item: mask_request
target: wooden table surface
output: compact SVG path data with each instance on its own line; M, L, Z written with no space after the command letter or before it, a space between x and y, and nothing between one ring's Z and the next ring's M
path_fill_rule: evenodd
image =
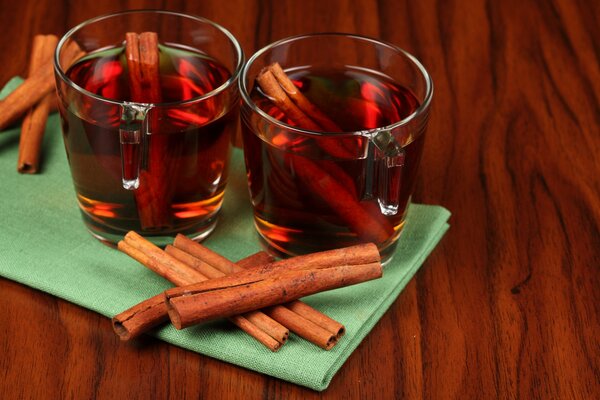
M429 70L435 84L434 102L415 201L445 206L453 212L450 231L383 318L336 375L327 391L319 393L147 338L134 343L120 343L112 331L108 319L64 301L0 278L0 398L229 398L324 398L599 399L600 391L600 2L583 0L511 1L253 1L249 0L177 1L98 1L2 0L0 15L0 85L16 74L25 74L32 35L39 33L61 34L74 25L96 15L131 8L161 8L201 15L224 25L239 39L247 55L276 39L295 34L319 31L345 31L377 37L397 44L417 56Z

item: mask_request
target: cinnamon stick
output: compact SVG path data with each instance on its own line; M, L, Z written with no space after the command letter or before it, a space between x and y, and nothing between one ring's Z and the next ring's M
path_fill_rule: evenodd
M160 294L146 300L126 310L112 318L112 325L114 331L122 341L130 340L169 320L166 305L164 302L164 293Z
M281 87L303 113L307 115L318 124L319 128L328 132L342 132L342 129L332 120L317 107L308 100L301 91L297 88L278 63L273 63L269 68L270 71L276 79Z
M241 273L206 281L202 287L196 285L168 290L165 293L170 320L178 330L199 323L277 304L288 302L311 294L355 284L382 277L382 268L380 262L361 265L347 265L322 269L293 270L266 275L263 279L244 276L237 278Z
M135 338L169 320L166 305L164 301L164 293L161 293L153 297L143 301L126 310L112 318L112 325L114 331L122 341L127 341ZM248 266L261 264L271 259L265 252L260 252L239 261ZM271 340L265 337L265 341L275 347L279 346ZM252 329L250 321L244 321L240 320L250 329ZM133 248L133 253L137 255L136 259L141 257Z
M13 123L36 104L43 98L54 90L55 84L53 65L52 60L48 60L32 74L20 85L3 100L0 103L0 131L2 131ZM70 42L70 45L66 47L61 56L61 64L69 65L84 54L79 46L74 42Z
M303 112L300 108L289 99L286 93L279 84L275 76L269 67L263 69L256 79L263 91L274 104L279 108L291 119L298 124L301 128L318 131L322 128Z
M167 142L165 136L154 132L149 142L146 167L140 171L140 185L134 192L140 223L143 230L159 230L169 227L171 223L167 193L168 175L167 171L168 165L166 161ZM144 32L140 34L130 32L126 34L126 56L128 67L130 93L132 101L142 103L149 103L156 104L161 102L162 98L159 70L159 59L158 38L156 32ZM150 130L158 129L158 121L149 110L149 124Z
M219 288L225 286L235 286L244 285L249 282L256 282L275 277L284 273L309 270L317 270L333 268L341 266L355 266L359 267L371 264L380 264L379 256L376 260L347 259L347 262L336 262L337 255L347 251L351 252L356 248L364 248L365 245L358 245L343 249L330 250L312 254L299 256L264 265L257 266L215 279L209 280L172 289L168 292L174 296L185 295L203 291L213 288Z
M177 235L174 241L174 246L181 249L211 265L216 266L215 262L226 264L231 273L237 272L236 276L240 276L240 274L251 275L255 274L263 276L267 273L279 270L297 270L313 268L318 269L333 267L341 265L356 265L380 262L381 258L377 246L372 243L365 243L343 248L329 250L308 254L298 256L273 262L268 264L260 265L242 271L234 264L226 258L216 253L204 246L191 240L183 235Z
M329 331L316 323L312 320L310 320L282 305L278 305L262 310L268 315L299 336L324 349L329 350L336 344L339 338L338 334L340 329L338 327L335 332ZM188 253L176 247L168 246L164 251L183 262L187 262L188 265L195 265L208 276L215 278L226 276L226 274ZM321 321L327 319L341 326L340 324L310 307L305 305L305 308L299 310L310 315L318 314ZM244 269L243 265L250 267L259 264L242 261L235 264L231 263L231 270L240 271ZM179 242L185 241L187 245L197 244L181 234ZM218 254L206 249L206 254L214 253L215 256L222 257ZM271 262L271 258L267 254L266 258L267 262Z
M221 277L225 275L224 273L201 260L182 250L171 245L166 245L165 252L173 257L178 260L184 263L197 270L210 279Z
M301 315L293 311L289 308L283 305L277 305L264 309L264 311L276 320L284 324L288 329L304 339L326 350L329 350L337 344L339 338L334 334L315 323L305 318Z
M52 104L55 100L55 96L51 93L48 93L27 113L22 123L19 147L19 153L17 165L18 172L23 173L36 173L39 165L40 151L46 123ZM28 76L32 75L46 63L51 61L55 49L59 39L54 35L35 35L33 41Z
M264 251L260 251L237 261L235 264L239 267L244 269L252 267L258 265L267 264L275 261L275 258L268 253Z
M356 189L343 171L333 168L326 171L315 162L305 157L290 154L289 159L292 167L300 180L312 193L324 202L356 233L360 240L367 242L384 243L393 233L393 228L389 222L378 214L374 215L358 201ZM265 95L292 120L301 128L316 131L327 131L324 127L315 122L315 119L329 126L330 122L322 122L330 119L317 108L299 91L292 88L293 84L278 64L273 64L263 69L256 79ZM353 152L338 144L335 138L319 138L318 143L326 152L335 157L345 159L354 158ZM296 103L292 100L288 94L295 97Z
M341 324L315 309L299 301L294 301L284 305L272 307L265 312L298 335L326 349L330 349L345 332L345 327ZM224 271L239 272L247 268L239 263L234 264L226 258L200 244L189 239L183 235L178 235L174 241L174 249L180 249L196 258ZM363 263L376 262L380 260L380 256L375 245L367 244L348 249L327 251L331 266L347 264L352 262ZM318 260L321 256L308 255L283 261L270 267L284 269L295 268L299 265L323 265L322 261ZM279 310L281 308L286 308L293 313Z
M297 300L285 304L285 307L297 314L302 316L309 321L326 330L327 331L332 333L337 341L345 334L346 330L344 325L305 303L299 300Z
M188 285L192 283L205 281L209 279L199 271L177 260L134 232L129 232L122 241L118 242L118 248L161 276L177 285ZM286 328L261 312L252 311L240 316L234 316L230 318L232 322L275 352L286 341L289 333Z

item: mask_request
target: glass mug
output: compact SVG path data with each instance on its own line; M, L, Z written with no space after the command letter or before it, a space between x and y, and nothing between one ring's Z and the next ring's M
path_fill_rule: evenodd
M244 60L242 51L237 41L227 30L208 20L178 13L162 11L131 11L98 17L85 22L70 30L60 41L55 55L55 71L64 142L80 209L86 226L95 237L107 243L116 243L128 230L134 230L157 244L165 244L178 232L195 239L204 238L214 229L223 198L232 141L239 116L239 96L237 81ZM59 59L75 47L82 55L71 65L61 65ZM129 32L138 33L126 37Z
M283 39L260 50L250 58L244 67L240 78L242 133L249 188L257 231L269 250L282 257L347 246L363 242L375 242L386 261L392 253L405 223L407 210L414 187L421 157L433 88L431 79L422 64L411 55L396 46L370 38L345 34L330 33L304 35ZM290 79L280 78L283 71Z

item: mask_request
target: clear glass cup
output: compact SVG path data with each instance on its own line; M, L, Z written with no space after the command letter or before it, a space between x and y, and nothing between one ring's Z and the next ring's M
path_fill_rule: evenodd
M128 230L134 230L158 244L166 244L178 232L195 239L204 238L214 229L222 202L226 183L228 162L239 115L239 93L237 83L244 59L240 45L226 29L206 19L172 12L143 10L125 12L94 18L73 28L60 40L55 57L55 73L64 141L77 198L84 222L93 236L107 243L116 243ZM144 86L147 78L132 79L136 69L130 66L125 41L127 32L157 32L159 61L149 65L158 67L158 77L148 86ZM63 60L74 47L81 51L75 62L67 63ZM133 46L148 57L155 53L144 48L140 34L140 44ZM153 89L159 86L158 95L150 95ZM141 82L135 88L131 82Z
M252 56L243 68L240 81L242 130L249 187L257 230L269 250L282 257L347 246L363 242L375 242L385 259L391 254L403 228L409 203L414 189L423 147L433 89L430 75L416 58L396 46L371 38L346 34L329 33L297 36L281 40L265 47ZM272 63L278 63L295 86L279 85L288 99L284 101L262 81L258 83L257 75L263 77L266 67L272 72ZM302 92L315 109L302 104L296 93ZM288 100L304 114L300 118L293 112ZM317 114L324 114L329 121L325 124Z

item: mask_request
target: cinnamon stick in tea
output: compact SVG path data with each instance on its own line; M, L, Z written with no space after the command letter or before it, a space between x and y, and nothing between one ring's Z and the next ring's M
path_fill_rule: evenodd
M156 134L158 127L158 120L150 109L149 120L149 130L154 131L151 139L144 135L143 140L148 140L147 153L147 162L145 168L141 169L139 177L140 183L134 194L142 228L146 230L160 230L171 225L168 195L166 191L168 176L166 159L167 143L164 135ZM140 34L130 32L126 34L126 56L129 74L129 83L132 102L159 104L162 100L159 70L159 63L160 59L157 34L153 32L144 32Z
M356 191L353 184L349 187L341 182L349 182L343 173L336 169L325 171L315 162L307 158L289 153L289 158L295 172L303 184L307 186L312 193L326 203L357 235L362 241L369 242L384 243L393 233L393 228L389 222L378 214L373 215L369 210L361 205L356 197ZM314 118L322 123L324 114L319 111L313 116L316 108L297 90L291 89L292 83L277 63L263 69L256 79L264 94L293 121L299 128L317 131L327 131L322 126L315 122ZM318 145L332 156L344 159L353 158L353 153L338 143L335 138L319 138ZM298 103L291 100L287 93L292 93ZM303 111L300 106L304 107Z
M300 110L316 122L319 128L327 132L342 132L342 129L332 120L317 107L308 100L301 91L297 88L278 63L274 63L269 68L269 70L273 75L281 87L297 106Z
M150 269L177 285L188 285L194 282L201 282L208 279L205 275L172 257L134 232L129 232L122 241L118 242L118 248ZM285 327L258 311L253 311L240 316L234 316L230 318L232 322L275 352L286 341L289 333Z
M17 167L18 172L35 174L38 170L41 146L47 119L51 108L56 96L52 93L49 93L35 105L28 112L23 120L21 129ZM35 35L33 41L28 76L32 76L36 71L52 60L52 56L58 42L58 38L54 35Z
M327 350L331 349L344 332L344 326L309 306L304 304L304 307L295 307L300 312L294 312L286 305L279 305L265 309L264 312L299 336ZM244 262L233 263L224 257L182 235L178 235L173 244L179 247L167 246L166 252L183 261L187 260L190 263L199 263L203 271L214 277L226 276L227 274L217 269L216 263L224 270L238 272L253 266L244 267ZM267 255L266 260L271 262L272 258ZM204 261L211 260L212 265ZM298 300L292 303L300 303ZM181 250L183 248L187 251Z
M222 278L215 279L204 282L202 286L197 285L172 289L165 292L168 311L171 321L178 330L199 323L273 305L284 303L315 293L351 285L382 277L382 268L380 262L362 265L346 265L321 269L294 270L267 274L261 279L254 276L240 276L243 272Z

